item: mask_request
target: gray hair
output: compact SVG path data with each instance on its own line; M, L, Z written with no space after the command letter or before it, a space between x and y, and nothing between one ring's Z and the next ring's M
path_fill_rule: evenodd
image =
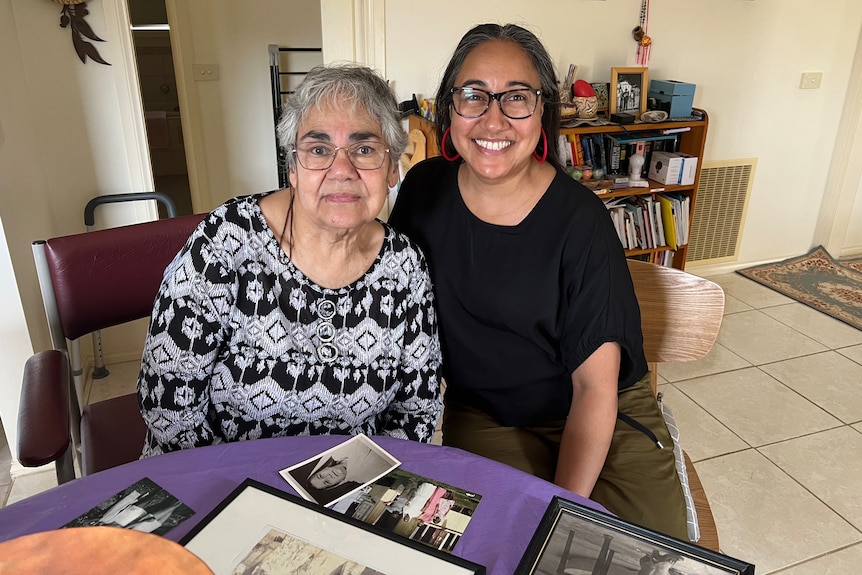
M513 24L502 25L490 23L476 25L464 35L456 48L444 73L436 97L436 127L438 142L443 142L443 135L451 123L452 90L456 78L469 54L477 47L486 42L496 40L511 41L520 46L528 56L540 78L542 97L545 104L541 123L546 133L548 150L547 160L554 165L559 166L558 148L558 138L560 127L560 111L557 78L554 64L542 43L533 33L520 26ZM456 149L447 149L448 155L455 155Z
M349 109L353 114L358 108L364 110L379 123L385 143L389 150L391 164L396 167L407 144L407 135L401 124L401 119L397 101L387 82L374 69L354 64L340 64L325 66L317 66L311 69L293 94L288 98L277 126L278 143L287 151L287 163L293 171L296 167L296 157L291 151L295 148L299 127L312 107L320 109L327 104L334 103Z

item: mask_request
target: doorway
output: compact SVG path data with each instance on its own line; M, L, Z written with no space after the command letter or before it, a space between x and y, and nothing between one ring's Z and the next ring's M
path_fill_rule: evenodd
M152 166L155 191L163 193L173 200L178 216L193 213L187 164L184 145L181 117L166 8L164 0L128 0L133 40L145 119L148 144ZM159 204L160 217L165 217L164 205Z

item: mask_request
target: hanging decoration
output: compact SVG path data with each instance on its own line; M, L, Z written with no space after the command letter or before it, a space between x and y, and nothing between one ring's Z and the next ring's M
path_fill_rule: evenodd
M89 14L85 0L54 0L55 3L62 5L60 23L61 28L71 28L73 46L82 63L86 63L87 57L98 63L106 65L111 65L102 58L94 45L86 40L98 42L105 41L97 36L89 25L83 18Z
M639 20L639 24L632 31L633 37L638 44L636 56L637 63L643 67L647 67L649 59L652 40L648 33L649 7L649 0L641 0L641 6Z

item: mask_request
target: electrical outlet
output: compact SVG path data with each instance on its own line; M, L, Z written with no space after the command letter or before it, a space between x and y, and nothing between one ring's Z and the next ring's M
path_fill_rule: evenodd
M822 76L822 72L810 72L806 73L802 73L799 88L802 89L819 89L821 85Z
M193 64L193 73L196 81L214 81L219 80L219 66L216 64Z

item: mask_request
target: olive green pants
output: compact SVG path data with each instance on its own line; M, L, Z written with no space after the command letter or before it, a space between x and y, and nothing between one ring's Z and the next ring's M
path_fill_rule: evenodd
M607 458L590 498L599 503L620 518L687 541L686 509L683 492L675 466L673 443L656 400L652 393L648 374L645 378L619 394L619 411L652 431L664 447L660 448L645 433L618 419ZM522 427L508 427L500 425L492 417L477 409L447 401L444 408L442 431L444 445L460 448L509 465L550 481L554 479L557 458L565 420L550 422L545 426Z

